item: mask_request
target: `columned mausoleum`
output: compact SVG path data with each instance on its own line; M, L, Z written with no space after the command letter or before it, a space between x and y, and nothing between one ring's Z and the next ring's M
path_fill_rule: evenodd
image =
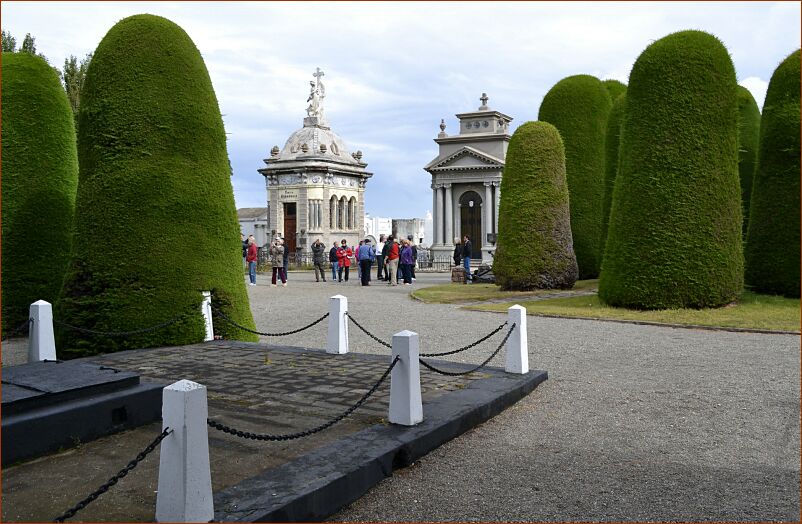
M454 249L453 238L468 235L473 245L472 260L488 262L492 260L491 252L495 252L498 218L499 188L510 138L509 127L512 118L488 107L488 97L484 92L480 98L482 104L477 111L457 114L459 121L459 134L451 136L445 133L446 123L441 119L440 131L435 141L439 146L439 155L423 168L432 175L433 205L433 228L432 251L435 256L450 256Z
M319 237L329 249L333 241L345 238L352 247L364 238L364 202L365 186L372 173L366 171L361 151L350 153L342 139L331 130L325 117L322 103L325 96L325 88L321 80L324 73L318 68L310 85L309 104L302 128L292 133L281 150L276 145L271 149L270 158L263 160L267 166L258 170L266 179L268 210L268 227L272 237L281 236L290 252L310 252L312 243Z

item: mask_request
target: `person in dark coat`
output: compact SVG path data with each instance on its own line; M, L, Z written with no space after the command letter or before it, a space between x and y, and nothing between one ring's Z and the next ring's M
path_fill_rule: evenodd
M288 273L289 259L289 250L284 239L282 239L282 244L284 247L283 260L282 260L284 272L284 278L283 285L286 286L286 282Z
M472 244L470 240L468 235L465 235L463 241L462 253L463 259L463 266L466 274L466 278L465 283L472 281L470 269L470 265L472 254Z
M318 237L311 247L313 255L313 260L316 282L319 282L321 278L326 283L325 272L325 263L326 261L325 246Z
M386 237L384 234L380 235L379 243L376 247L377 265L377 280L381 281L385 280L384 276L385 272L384 261L384 248Z
M337 255L338 245L336 241L334 241L333 246L329 251L329 262L331 263L332 277L332 281L336 283L338 279L339 260Z

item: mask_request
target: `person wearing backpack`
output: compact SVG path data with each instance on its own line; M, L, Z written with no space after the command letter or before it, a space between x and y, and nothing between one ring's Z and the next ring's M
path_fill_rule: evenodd
M361 244L357 251L357 259L360 266L361 286L369 286L371 266L376 257L376 250L371 244L371 240L367 237Z

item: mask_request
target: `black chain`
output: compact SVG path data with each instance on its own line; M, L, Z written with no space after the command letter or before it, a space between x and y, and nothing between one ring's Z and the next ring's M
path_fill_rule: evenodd
M452 376L460 376L469 374L482 368L488 364L498 353L504 345L514 330L516 325L514 322L508 332L498 347L483 363L472 369L464 372L449 372L438 369L421 359L419 359L420 364L432 371L443 375Z
M29 318L19 326L7 334L0 341L5 341L10 338L16 335L25 330L29 326L33 323L33 318Z
M291 440L306 437L323 430L335 424L348 416L361 406L379 387L388 376L394 367L400 359L397 355L396 357L378 381L357 403L335 418L323 424L312 429L301 432L281 435L256 434L235 429L209 419L207 419L207 424L211 427L232 435L239 437L253 440L278 441Z
M392 345L380 339L368 331L361 325L347 312L344 314L361 330L367 335L371 338L385 347L392 348Z
M54 323L75 331L92 334L107 336L119 336L121 337L146 333L153 332L173 324L189 315L189 313L184 313L171 319L156 325L150 327L129 331L100 331L74 326L58 320L53 319Z
M285 336L301 332L314 326L329 316L328 312L321 317L309 324L298 329L286 332L274 333L268 333L256 331L248 328L237 323L215 307L211 307L214 314L220 317L230 324L238 328L251 333L264 336L273 337Z
M436 357L449 355L458 353L469 349L478 345L483 342L487 340L500 331L509 322L505 321L495 329L487 335L473 343L463 347L456 350L440 353L427 353L418 355L421 357Z
M72 517L79 511L83 509L101 495L105 493L121 479L123 478L132 470L150 453L158 446L161 441L169 435L173 431L169 427L164 429L162 433L120 471L94 492L68 510L60 516L55 518L52 522L61 522Z

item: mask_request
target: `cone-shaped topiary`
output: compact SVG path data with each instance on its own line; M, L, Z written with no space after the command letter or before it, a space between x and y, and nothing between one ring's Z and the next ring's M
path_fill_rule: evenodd
M211 81L201 55L187 34L173 22L153 15L137 15L119 21L100 42L88 69L78 114L80 178L77 198L74 252L57 313L65 323L100 331L130 331L153 326L184 314L181 320L163 328L127 337L108 338L61 330L59 350L63 356L85 355L130 348L196 343L204 338L204 325L200 314L201 290L210 290L214 294L213 305L238 324L254 329L242 272L241 249L222 119ZM255 337L215 318L215 332L226 338L255 341Z
M619 96L626 92L626 85L618 80L610 79L602 81L610 96L612 101L615 102Z
M669 35L651 44L637 59L631 72L620 139L619 168L615 183L604 262L599 284L599 297L608 304L639 309L720 307L737 298L743 287L743 269L740 194L737 145L737 103L735 70L727 50L717 38L701 31L684 31Z
M554 288L567 289L574 285L578 274L577 263L572 244L568 190L566 182L565 157L563 142L556 128L545 122L527 122L516 130L510 140L502 181L499 214L498 248L494 260L494 273L498 284L505 290L550 289Z
M606 243L612 197L615 179L618 171L618 155L621 125L626 101L626 95L624 91L615 100L609 115L606 134L605 147L605 166L604 193L602 215L602 239L600 243L601 250L600 257L603 257L604 247Z
M69 259L78 171L75 130L69 102L56 73L42 58L29 53L2 53L2 324L4 333L14 330L28 318L30 303L41 299L53 303L57 298Z
M749 204L752 184L756 167L757 151L758 146L761 114L755 101L749 90L739 85L737 89L738 97L739 121L738 127L739 131L739 169L742 200L743 224L743 233L745 238L748 225Z
M551 123L558 129L565 147L567 180L571 204L570 208L573 242L581 279L596 278L600 267L603 198L604 192L604 146L607 120L612 103L606 88L599 79L588 75L576 75L560 80L545 96L539 109L539 120Z
M749 225L745 250L746 266L746 282L757 291L780 294L790 297L800 297L800 51L798 50L784 60L773 73L766 95L760 127L758 163L752 187Z

